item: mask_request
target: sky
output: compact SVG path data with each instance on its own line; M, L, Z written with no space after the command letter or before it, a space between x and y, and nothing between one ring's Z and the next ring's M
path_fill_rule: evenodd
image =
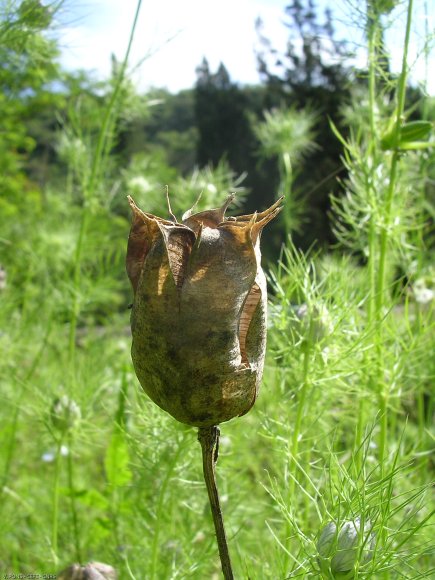
M242 84L256 84L260 81L254 49L259 46L255 23L259 16L263 22L263 32L277 50L284 52L288 35L284 10L289 0L143 0L130 59L132 67L142 62L132 76L139 90L144 91L151 87L163 87L173 92L192 87L196 79L195 69L206 56L212 71L216 70L220 62L224 63L233 81ZM59 39L62 53L61 62L68 70L82 69L93 71L98 79L109 76L112 52L120 61L124 56L138 0L66 0L59 17ZM415 0L413 39L411 44L412 80L421 82L426 74L424 58L417 58L423 44L422 38L425 25L424 1L428 2L429 29L434 29L435 0ZM352 0L332 2L337 38L344 38L354 43L356 47L364 45L363 30L357 25L361 18L356 7L351 9ZM388 38L394 70L400 69L404 31L404 9L399 9ZM357 63L363 67L366 58L363 49L357 49ZM435 75L432 71L428 88L430 94L435 94ZM432 51L429 70L435 70L435 59ZM327 0L318 0L317 4L321 9L327 4Z

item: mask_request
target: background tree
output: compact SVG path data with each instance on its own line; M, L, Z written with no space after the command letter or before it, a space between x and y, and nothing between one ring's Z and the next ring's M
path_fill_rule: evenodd
M195 95L195 115L199 134L197 146L197 161L199 165L203 166L210 162L215 166L225 154L232 168L240 173L246 170L246 158L252 143L249 142L250 130L247 114L248 101L243 93L231 80L225 67L221 62L215 74L210 71L207 60L203 59L202 63L197 69L197 79Z
M341 145L332 132L329 123L331 119L345 134L345 129L342 125L340 110L350 97L350 84L353 78L349 64L346 60L350 55L344 42L336 40L330 10L325 11L323 22L319 22L318 11L314 0L294 0L285 9L289 34L286 52L280 55L262 32L262 22L258 21L257 26L262 48L257 54L259 71L266 83L265 104L267 109L284 106L299 109L309 108L317 113L317 121L315 127L317 146L297 168L294 187L305 199L309 209L307 218L311 226L295 236L297 244L305 248L316 241L329 243L333 239L327 216L330 207L329 196L332 191L337 192L338 186L336 177L344 171L340 159Z
M38 184L30 173L25 170L29 153L34 150L41 135L31 130L30 122L40 111L48 106L52 111L62 102L62 97L52 89L51 84L59 75L57 60L58 53L55 41L46 38L45 32L51 25L56 5L43 5L37 0L26 0L15 7L5 2L0 3L0 107L2 113L0 117L0 213L6 215L13 214L23 196L30 197L35 204L39 201L40 195Z
M261 159L259 154L260 143L253 126L261 114L264 107L265 88L261 86L240 87L232 82L225 66L221 63L215 73L211 72L207 60L203 59L202 63L197 69L197 81L195 89L195 117L198 136L196 158L199 168L211 163L214 167L224 158L232 169L239 175L245 174L243 185L249 193L245 200L245 211L253 211L259 207L265 207L272 202L278 189L279 179L276 159ZM278 235L273 245L279 245L282 241L282 237ZM265 255L269 252L271 245L265 244ZM268 240L274 240L274 235L270 234Z
M142 102L141 113L128 120L121 131L116 149L124 160L129 160L134 155L144 153L158 155L165 159L167 163L185 175L195 166L196 154L197 130L195 124L194 101L194 93L192 89L183 90L176 94L172 94L165 89L155 88L140 96L138 102Z

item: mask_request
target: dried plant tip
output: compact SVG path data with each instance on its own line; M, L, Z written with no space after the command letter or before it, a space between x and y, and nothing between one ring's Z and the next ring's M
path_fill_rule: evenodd
M256 220L251 229L251 235L253 243L255 244L264 227L278 215L281 211L283 207L276 207L271 211L267 212L263 212L263 217L259 219L258 215L256 216Z
M185 219L183 215L183 223L194 231L196 232L201 224L206 227L215 228L222 222L224 221L226 211L229 206L235 199L236 195L234 193L229 195L221 207L208 210L194 214L187 213L190 215Z
M201 190L198 196L198 197L190 209L185 212L182 217L182 220L183 222L193 214L193 211L197 206L202 196L203 192L203 190Z
M230 193L232 194L229 194L226 200L222 206L221 208L222 214L222 220L224 216L226 211L231 204L232 204L236 197L236 194L234 193Z
M257 220L261 220L267 216L271 214L277 209L279 208L279 211L281 211L283 202L285 198L284 196L281 196L274 204L262 212L257 213ZM248 214L246 215L238 216L237 221L241 222L246 221L250 221L253 214ZM276 215L278 214L274 214L274 216Z
M169 214L174 222L175 224L176 222L177 225L178 221L172 210L170 202L169 193L169 187L167 184L165 187L166 197L168 208L168 210Z

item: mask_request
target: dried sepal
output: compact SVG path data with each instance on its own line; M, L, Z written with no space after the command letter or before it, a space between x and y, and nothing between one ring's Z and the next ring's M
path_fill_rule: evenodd
M192 214L190 210L183 215L183 224L191 228L196 232L201 225L206 227L215 228L224 220L226 210L233 201L236 195L231 194L221 207Z

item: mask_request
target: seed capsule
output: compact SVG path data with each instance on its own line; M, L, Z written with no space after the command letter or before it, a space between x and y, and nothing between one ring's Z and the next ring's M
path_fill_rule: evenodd
M117 575L115 569L108 565L97 562L92 562L83 566L79 564L74 564L59 573L58 580L117 580Z
M279 213L282 198L264 212L228 219L224 213L234 197L230 196L222 207L194 214L190 210L184 214L182 222L166 220L144 212L129 198L133 216L127 251L127 271L133 287L134 297L131 319L133 341L132 358L137 376L144 390L154 402L181 422L200 427L215 425L248 412L256 400L263 370L266 340L266 314L267 292L265 275L261 267L260 238L263 227Z

